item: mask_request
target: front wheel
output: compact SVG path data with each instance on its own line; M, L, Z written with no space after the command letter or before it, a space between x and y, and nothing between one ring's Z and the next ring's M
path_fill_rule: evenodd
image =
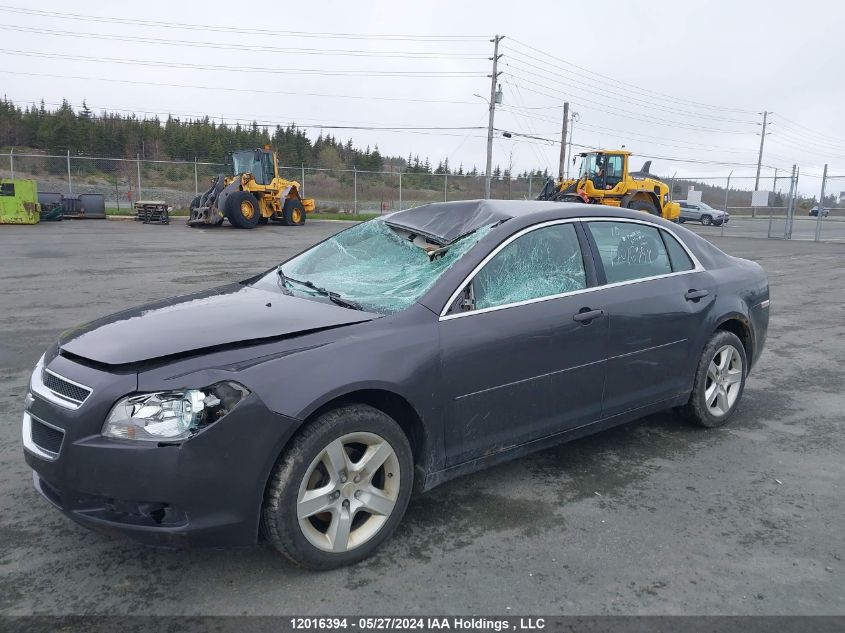
M705 226L710 226L713 222L711 216L707 215L703 215L701 218L701 224Z
M261 217L258 201L253 194L247 191L236 191L229 196L226 202L226 215L232 225L238 228L249 229L253 228L258 224Z
M395 421L381 411L365 405L352 404L327 412L304 428L277 462L266 491L262 514L262 528L266 537L281 553L298 566L313 569L332 569L365 559L393 532L403 516L410 497L413 481L413 459L408 439Z
M722 426L727 423L735 411L744 388L747 371L747 358L743 344L735 334L727 331L716 331L705 346L696 371L694 386L688 402L681 410L693 422L709 428Z

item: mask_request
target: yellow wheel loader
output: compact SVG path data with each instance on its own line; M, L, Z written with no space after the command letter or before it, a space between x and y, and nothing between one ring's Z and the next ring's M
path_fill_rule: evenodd
M600 204L633 209L659 216L674 222L678 221L680 214L680 204L669 201L669 186L648 172L652 161L647 161L641 170L636 172L629 171L631 153L624 150L601 150L579 154L582 159L578 177L559 181L549 180L537 199Z
M315 200L300 197L300 183L280 177L277 156L266 145L263 149L239 150L231 153L227 160L232 166L232 175L219 175L212 179L211 187L191 201L188 226L221 225L226 218L236 228L250 229L271 220L286 225L303 225L307 214L315 209Z

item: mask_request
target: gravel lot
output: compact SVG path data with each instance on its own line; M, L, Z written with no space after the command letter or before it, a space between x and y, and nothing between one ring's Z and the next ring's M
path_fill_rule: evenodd
M0 228L0 614L227 614L334 613L629 614L845 614L845 324L845 244L714 237L713 241L727 252L759 261L768 271L772 287L772 318L767 349L749 382L739 412L727 428L701 431L666 413L453 481L412 500L405 522L375 557L354 567L326 573L308 573L291 568L266 545L237 551L162 551L91 533L64 518L35 493L20 445L20 419L28 376L37 358L61 330L134 304L240 279L345 226L340 223L310 222L303 228L265 227L249 232L230 229L190 230L180 224L147 227L130 221L67 221L54 224Z

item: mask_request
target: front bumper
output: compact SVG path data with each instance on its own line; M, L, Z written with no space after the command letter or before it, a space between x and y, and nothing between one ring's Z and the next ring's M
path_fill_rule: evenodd
M86 403L73 411L35 395L24 416L24 457L34 472L34 486L51 504L78 523L101 532L126 535L145 544L168 547L197 546L226 547L246 546L256 543L264 489L274 462L300 422L269 411L254 393L245 398L229 414L194 437L179 444L116 440L99 435L105 416L116 399L126 393L125 387L107 388L101 376L92 378L89 367L76 366L76 372L69 376L66 358L58 373L87 385L96 385ZM38 450L37 442L46 443L32 432L32 425L45 422L64 436L47 450ZM120 384L121 378L114 375L113 382Z

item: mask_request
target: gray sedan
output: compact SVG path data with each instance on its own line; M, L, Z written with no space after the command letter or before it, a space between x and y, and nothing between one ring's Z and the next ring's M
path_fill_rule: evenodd
M694 221L706 226L713 225L719 226L729 222L730 217L729 213L712 207L702 202L690 202L683 200L679 200L680 212L679 222Z
M243 282L130 309L64 332L46 351L33 372L23 418L23 449L38 491L63 514L94 530L125 535L152 545L244 546L256 543L260 534L294 564L318 570L349 564L366 557L396 529L415 489L421 492L461 475L670 408L704 428L725 425L737 409L748 374L763 350L768 322L769 288L765 271L756 263L732 257L683 227L637 211L594 205L531 201L465 201L424 205L354 226Z

